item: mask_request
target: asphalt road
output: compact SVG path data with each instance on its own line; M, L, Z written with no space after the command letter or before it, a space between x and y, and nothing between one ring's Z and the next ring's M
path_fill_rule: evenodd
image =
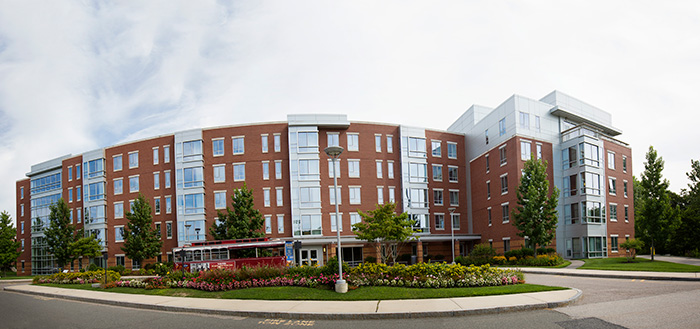
M144 310L86 303L19 294L0 291L0 327L5 328L167 328L279 328L302 327L327 328L489 328L621 328L620 326L634 328L652 327L657 328L682 328L700 327L700 321L695 310L700 309L700 283L690 282L622 280L541 275L528 275L526 279L531 283L576 287L584 291L583 298L575 305L554 310L545 310L486 315L443 318L427 318L403 320L286 320L204 315Z

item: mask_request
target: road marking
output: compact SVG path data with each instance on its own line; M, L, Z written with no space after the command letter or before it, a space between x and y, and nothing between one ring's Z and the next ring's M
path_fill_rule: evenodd
M644 282L645 280L646 279L641 279L640 282Z
M637 279L632 279L631 282L635 282L636 280Z
M287 326L312 326L316 325L314 320L296 320L274 319L264 319L266 320L261 320L257 323L260 324L274 325L278 326L280 325Z

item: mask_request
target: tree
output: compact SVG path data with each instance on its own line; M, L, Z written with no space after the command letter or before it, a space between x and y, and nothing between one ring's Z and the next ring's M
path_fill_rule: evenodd
M0 215L0 267L3 271L3 276L5 271L11 267L16 261L20 254L19 247L20 249L20 242L16 240L16 229L12 226L12 222L10 216L7 212L3 211Z
M244 186L240 189L234 189L231 199L231 209L227 205L226 213L218 212L219 223L214 223L210 229L210 233L215 240L243 239L248 238L257 238L265 236L262 230L264 224L264 220L259 210L255 208L252 190L247 188L244 182Z
M664 166L664 161L657 153L651 145L646 155L645 169L642 175L641 184L642 190L640 195L641 203L641 208L636 219L636 235L647 245L651 246L651 260L654 261L654 254L656 249L665 251L669 242L671 235L679 220L677 210L671 206L671 202L670 195L668 190L669 184L668 180L662 178L662 173Z
M680 196L673 194L671 199L672 205L682 210L680 213L680 222L678 227L675 231L671 240L671 250L674 254L681 255L688 255L700 251L700 161L695 160L691 160L691 171L686 174L691 183L688 184L689 190L683 190Z
M102 247L100 244L100 240L95 237L94 235L84 236L83 230L80 230L78 234L76 234L75 239L71 246L72 254L73 258L78 259L79 269L82 269L82 260L80 256L88 258L93 258L101 256Z
M47 246L47 251L53 255L58 265L62 269L68 263L74 260L72 253L71 247L75 237L75 227L71 224L70 211L65 201L61 198L57 203L50 205L49 226L44 230Z
M381 262L386 263L389 258L395 263L401 245L406 242L413 233L413 227L415 221L408 219L408 215L405 212L399 215L396 214L396 204L392 203L387 203L383 205L377 205L376 210L366 212L358 211L363 221L352 225L354 231L358 239L378 244L380 248Z
M633 262L636 257L636 255L637 251L643 248L644 244L641 240L634 239L630 239L620 244L620 247L627 250L627 254L626 255L628 262Z
M129 222L124 230L124 243L121 248L125 253L126 256L139 263L145 259L153 258L159 254L162 246L162 242L158 234L153 226L150 206L142 194L140 194L134 202L133 212L127 212L126 217Z
M558 221L557 210L559 190L554 186L550 192L549 182L547 179L547 162L533 158L525 162L523 174L518 188L517 199L518 206L512 212L513 224L519 231L517 236L526 237L533 243L533 248L537 253L537 246L544 246L549 245L554 237Z

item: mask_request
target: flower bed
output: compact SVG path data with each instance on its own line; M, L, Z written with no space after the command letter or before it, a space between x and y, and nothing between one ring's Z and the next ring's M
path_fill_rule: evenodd
M48 283L71 284L98 283L98 282L104 281L104 271L88 271L86 272L80 272L58 273L46 276L35 276L33 279L33 283ZM112 271L107 271L108 281L115 281L121 278L119 273Z

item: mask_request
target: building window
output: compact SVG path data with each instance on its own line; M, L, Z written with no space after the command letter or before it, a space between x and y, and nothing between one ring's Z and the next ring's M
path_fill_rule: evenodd
M82 190L81 186L77 186L76 189L76 195L77 201L81 201L82 197Z
M276 187L276 205L279 207L283 206L283 188L281 187Z
M616 195L616 179L611 177L608 179L609 185L609 194L614 195Z
M349 200L350 204L361 204L361 187L357 186L355 187L349 187Z
M623 181L623 194L626 199L628 196L628 183L627 181Z
M622 158L622 166L623 172L627 173L627 157L623 155Z
M159 163L159 148L157 147L155 147L151 150L153 150L153 164L156 165Z
M505 145L500 148L499 149L500 161L500 165L502 166L506 164L507 164L507 156L506 151L506 147Z
M610 151L609 150L607 159L608 163L608 168L614 170L615 168L615 153Z
M245 150L245 145L244 138L243 136L239 136L237 137L232 137L233 150L233 154L235 155L239 155L244 154Z
M225 165L217 165L213 166L213 170L214 182L215 183L225 182L225 166L227 165L223 164Z
M76 164L76 173L75 177L76 175L76 180L81 178L81 166L80 164Z
M580 160L580 165L589 165L597 167L601 166L600 165L600 160L599 147L596 145L588 143L579 143L579 150L581 155Z
M504 175L500 177L501 185L501 194L507 194L508 192L508 177L506 173L505 175Z
M321 206L320 195L320 187L300 187L300 208L317 208Z
M261 148L262 153L268 153L269 147L268 139L268 135L266 134L262 134L261 137Z
M570 219L571 224L573 224L577 223L580 217L579 203L574 203L564 207L565 213L565 219Z
M273 137L274 151L276 152L280 152L281 150L281 135L279 134L274 134Z
M396 202L395 197L395 188L393 187L389 187L389 202L394 203Z
M410 157L415 157L426 158L426 139L418 137L408 137L409 154L407 155Z
M491 226L492 224L492 209L493 208L489 207L487 209L487 215L488 225Z
M166 222L166 238L171 239L173 237L172 226L172 222Z
M525 161L531 159L531 143L527 141L522 141L520 142L521 146L521 160Z
M114 217L117 218L122 218L124 217L124 213L123 202L118 202L114 203Z
M21 229L20 233L21 232L20 234L24 234L25 232L25 225L23 221L21 223Z
M432 169L433 179L435 181L441 181L443 180L442 165L432 165Z
M525 129L529 129L529 114L524 112L519 112L520 120L521 127Z
M319 160L315 159L303 159L299 161L299 180L316 180L320 179Z
M123 242L124 238L124 227L122 226L115 226L115 242Z
M499 136L502 136L506 134L506 125L505 118L504 118L500 120L499 121Z
M155 214L157 215L161 213L161 202L160 197L156 197L155 199L154 197L154 204Z
M215 204L215 209L225 209L226 207L226 192L224 191L216 191L214 192Z
M272 216L270 215L265 215L265 234L272 234Z
M488 173L490 170L490 165L489 156L487 153L485 156L485 162L486 172Z
M433 192L434 198L433 196L434 201L434 205L438 206L442 206L444 204L443 197L443 190L439 189L434 189Z
M268 180L270 179L269 168L269 161L263 161L262 164L262 172L263 180Z
M589 223L603 223L605 218L605 209L604 204L598 202L582 201L582 206L584 213L584 222Z
M505 239L505 237L503 241L504 247L504 252L506 252L510 251L510 239Z
M132 259L132 270L139 270L140 268L140 262L136 260Z
M542 159L542 144L537 143L536 146L536 155L538 160Z
M225 151L224 148L224 139L222 138L218 138L213 140L212 141L212 148L213 156L217 157L218 156L223 156Z
M178 177L177 178L178 187L182 188L201 187L204 185L203 171L203 167L194 167L190 168L186 168L178 170L177 173Z
M438 230L444 230L444 214L435 214L435 228Z
M234 181L244 181L245 179L245 163L235 163L237 164L233 164Z
M413 182L425 183L428 182L427 175L427 164L421 163L410 163L409 166L410 181Z
M619 251L618 240L618 236L611 236L610 238L611 248L611 252L617 252Z
M296 235L303 235L301 236L310 235L321 235L322 233L321 219L321 215L301 215L301 231L296 233Z
M275 160L275 175L276 179L282 179L282 164L281 160Z
M377 204L381 205L384 204L384 193L383 195L384 188L382 187L377 187L377 191L378 199Z
M453 182L454 183L458 182L458 167L454 166L448 166L448 178L449 182Z
M541 120L540 116L535 116L535 127L537 132L541 131Z
M24 187L20 187L20 198L23 199L24 199Z
M580 173L582 190L583 190L585 194L601 195L601 188L600 175L588 172Z
M340 228L341 233L343 230L343 224L342 213L338 214L340 215L337 222L336 218L336 214L335 213L331 213L330 216L330 225L332 233L337 231L337 223L339 220Z
M377 178L379 179L383 178L382 165L382 160L377 160L376 163L376 170Z
M488 129L486 129L484 134L485 136L485 141L488 146L489 143L489 138Z
M301 153L318 152L318 132L297 132L298 144L298 151Z
M160 174L159 172L155 172L153 173L154 185L154 189L156 190L160 189Z
M389 179L394 179L394 162L392 161L387 161L387 174Z
M161 223L155 223L155 229L157 237L160 239L162 234Z
M73 177L73 168L74 167L70 166L67 168L68 176L68 180L71 181L72 181Z
M327 145L328 147L333 146L340 146L339 143L339 133L329 133L331 132L327 133Z
M456 213L452 213L454 214L451 214L451 221L452 229L455 230L459 230L461 227L460 218L460 214Z
M167 196L165 197L166 207L166 213L169 214L172 212L172 203L171 196Z
M578 195L577 194L578 189L577 186L577 179L578 175L570 175L572 176L564 177L563 182L563 192L565 197Z
M347 136L348 151L359 151L359 134L355 133L348 133Z
M450 197L450 206L459 206L459 191L457 190L451 190L449 191Z
M393 153L393 136L391 135L387 135L387 152L389 153Z
M359 178L360 176L360 160L348 160L348 172L349 170L348 176L354 178Z
M504 223L508 223L509 221L509 204L507 203L501 205L502 209L502 222Z
M169 145L165 145L164 147L163 145L164 155L164 163L169 163L170 161L170 147Z
M491 197L490 180L488 181L486 181L486 185L487 199L490 199Z
M609 205L610 211L610 221L615 222L617 222L617 204L610 203L612 204Z
M171 173L168 169L167 171L164 171L164 174L165 188L170 188L171 186Z
M270 192L270 188L264 188L263 191L264 201L264 205L265 207L269 207L271 206L271 202L270 197L271 199Z
M624 207L624 218L626 223L630 222L629 221L629 207L630 206L626 205Z
M375 151L378 152L382 152L382 149L381 134L375 134Z
M434 140L432 141L431 142L432 156L435 157L441 157L441 141L438 141Z
M125 256L123 255L119 255L117 256L116 257L116 265L119 266L125 266Z
M448 150L448 158L453 159L457 159L457 144L452 142L448 142L447 144Z
M68 203L73 202L73 190L74 189L70 188L68 190Z
M105 197L105 183L101 182L97 182L99 183L94 183L87 185L84 192L85 194L85 199L90 201L103 200Z
M179 213L187 215L192 214L203 214L205 210L204 201L204 193L196 193L194 194L188 194L183 196L179 196L178 199Z
M278 233L280 234L284 233L284 215L277 215L277 223Z
M128 154L129 160L129 168L137 168L139 164L138 153L138 151L134 151L136 152L131 152Z

